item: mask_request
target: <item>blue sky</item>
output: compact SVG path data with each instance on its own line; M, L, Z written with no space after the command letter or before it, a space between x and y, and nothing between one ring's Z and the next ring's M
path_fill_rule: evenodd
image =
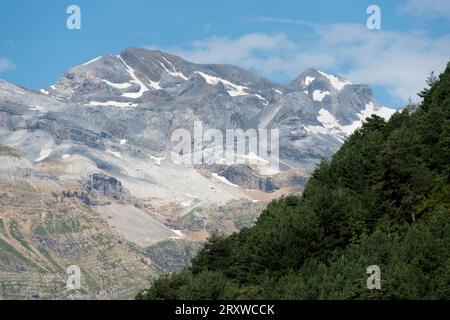
M373 87L375 97L386 106L402 106L410 95L414 100L416 92L424 86L424 80L431 70L441 72L450 58L450 0L350 1L312 0L306 1L247 1L243 0L211 1L80 0L1 0L0 8L0 78L33 89L45 87L53 83L69 68L104 54L117 53L127 47L156 48L180 55L189 60L201 63L231 63L253 71L276 82L288 83L309 66L333 74L340 74L355 82L366 83ZM372 3L381 8L381 30L370 30L366 28L367 8ZM73 3L81 8L81 30L66 29L67 7Z

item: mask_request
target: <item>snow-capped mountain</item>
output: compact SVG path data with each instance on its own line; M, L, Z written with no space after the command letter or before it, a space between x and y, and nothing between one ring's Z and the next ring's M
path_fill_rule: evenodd
M229 65L201 65L188 62L176 56L161 52L133 48L124 50L120 55L103 56L71 69L54 85L41 90L43 94L65 104L75 106L79 113L88 113L95 109L96 113L120 112L114 108L122 108L120 114L132 116L134 122L132 128L125 128L119 119L110 119L124 130L130 141L137 137L142 143L159 147L158 151L166 149L169 130L178 127L191 128L193 120L201 120L210 127L219 129L234 128L280 128L282 132L281 155L292 166L310 170L318 159L329 157L349 134L359 126L365 118L373 114L388 118L394 111L379 105L373 98L370 88L365 85L355 84L341 77L329 75L310 68L287 86L272 83L254 74ZM149 127L146 117L157 113L157 125ZM143 133L150 130L154 135ZM107 133L111 128L104 128Z
M252 73L230 65L204 65L191 63L171 54L143 49L130 48L117 55L102 56L70 69L55 84L36 92L4 82L0 82L0 102L2 126L0 132L0 143L19 148L32 160L40 162L59 157L61 161L70 161L68 157L87 157L91 163L83 166L83 172L74 171L73 176L81 175L99 168L114 176L120 175L131 178L132 165L113 163L139 160L152 162L156 159L167 159L170 148L170 135L176 128L193 128L194 121L202 121L205 127L223 130L234 128L278 128L280 132L280 162L283 170L295 169L310 172L320 159L330 157L339 147L347 136L360 126L366 117L376 114L387 119L395 111L377 104L368 86L354 83L339 76L333 76L310 68L288 85L275 84ZM99 164L98 158L103 158L103 164Z
M295 179L277 176L247 165L243 165L183 166L173 162L170 157L171 144L170 137L174 129L183 128L192 131L194 122L201 121L204 127L218 130L259 128L280 129L280 162L282 171L287 171L294 175L307 176L320 159L330 157L350 134L372 113L388 119L394 110L379 105L373 98L369 87L309 68L289 85L275 84L252 73L230 65L205 65L190 63L176 56L158 51L130 48L117 55L102 56L68 70L55 84L37 91L28 90L4 81L0 82L0 143L18 149L36 166L51 166L61 178L78 181L94 173L101 173L117 178L133 196L144 198L150 195L165 203L172 201L183 203L186 210L203 203L224 203L232 199L258 199L252 194L248 194L247 189L256 189L266 192L291 187Z
M301 192L307 178L319 160L331 156L349 135L372 113L388 119L394 110L383 107L375 101L369 87L310 68L288 85L275 84L252 73L230 65L207 65L191 63L168 53L131 48L117 55L102 56L70 69L54 85L34 91L0 80L0 208L4 225L16 225L29 246L24 247L0 233L0 239L15 247L30 260L12 260L8 264L12 279L29 279L17 275L14 270L27 270L30 274L42 272L26 261L52 269L56 260L62 265L74 263L72 257L86 257L85 269L97 274L104 265L103 261L92 262L92 256L106 237L124 260L129 258L130 265L118 266L115 282L120 283L124 269L138 283L146 282L145 272L175 271L184 264L200 240L204 240L213 230L231 234L243 226L252 224L268 200L286 193ZM254 164L221 162L213 164L187 165L174 162L171 157L171 133L180 128L193 132L195 121L201 121L204 129L279 129L280 172L264 170ZM32 282L37 286L44 285L42 291L46 297L65 296L65 292L48 291L47 282L52 287L61 280L57 270L54 277L43 282ZM249 153L243 160L268 161L253 153ZM124 282L116 290L119 296L130 287ZM75 239L83 239L83 247L73 245ZM46 251L53 260L35 254ZM199 149L210 150L210 144L203 143ZM17 297L29 294L18 288ZM109 259L114 262L115 256L108 248ZM61 226L63 222L65 227L59 231L52 226Z

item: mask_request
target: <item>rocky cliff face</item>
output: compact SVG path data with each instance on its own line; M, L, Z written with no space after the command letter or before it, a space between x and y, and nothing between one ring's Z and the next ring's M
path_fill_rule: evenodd
M93 173L89 178L85 185L86 191L95 196L98 195L107 197L119 200L125 197L124 193L126 192L122 186L121 182L114 177L110 177L106 175L98 173Z

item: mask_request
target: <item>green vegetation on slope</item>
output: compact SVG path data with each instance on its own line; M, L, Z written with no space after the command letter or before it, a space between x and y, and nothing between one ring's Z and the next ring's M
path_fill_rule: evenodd
M6 156L13 157L18 159L22 157L21 156L20 152L13 148L3 145L0 144L0 156Z
M429 87L420 93L424 101L414 113L407 109L393 115L387 123L381 117L373 116L350 137L330 161L323 161L311 177L302 196L287 196L272 202L262 213L254 227L244 229L228 237L213 235L193 260L192 265L181 273L160 278L150 289L140 291L137 299L384 299L450 299L450 63L439 79L429 78ZM375 264L381 267L382 289L371 291L366 288L366 267Z

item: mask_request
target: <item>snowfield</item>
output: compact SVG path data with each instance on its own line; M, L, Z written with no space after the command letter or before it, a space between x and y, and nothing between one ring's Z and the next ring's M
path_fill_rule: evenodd
M110 86L119 89L126 89L128 88L133 84L129 82L123 83L114 83L109 81L105 79L103 79L101 80Z
M202 72L198 71L197 71L193 74L198 74L202 76L207 83L211 85L216 85L220 83L224 85L227 90L228 94L232 97L240 96L245 95L249 95L247 91L251 90L248 87L237 85L230 82L224 79L222 79L218 77L212 76Z
M326 95L329 95L329 91L325 91L315 90L313 92L313 100L320 102L321 102Z
M34 162L40 162L47 158L50 154L51 154L52 150L51 148L47 149L42 149L40 153L40 156L34 160L36 161Z
M321 71L317 71L321 74L327 78L330 82L333 87L338 91L342 90L345 85L352 84L352 82L347 80L340 80L338 77L327 74Z
M369 117L373 114L377 115L387 120L388 120L396 110L384 107L376 107L372 101L366 104L365 109L360 112L356 114L359 119L348 125L341 125L335 117L327 110L323 108L319 110L319 114L317 119L321 124L321 126L314 126L310 125L306 126L303 126L306 131L312 133L318 134L331 135L342 141L344 137L348 136L360 127L361 127L365 119Z

